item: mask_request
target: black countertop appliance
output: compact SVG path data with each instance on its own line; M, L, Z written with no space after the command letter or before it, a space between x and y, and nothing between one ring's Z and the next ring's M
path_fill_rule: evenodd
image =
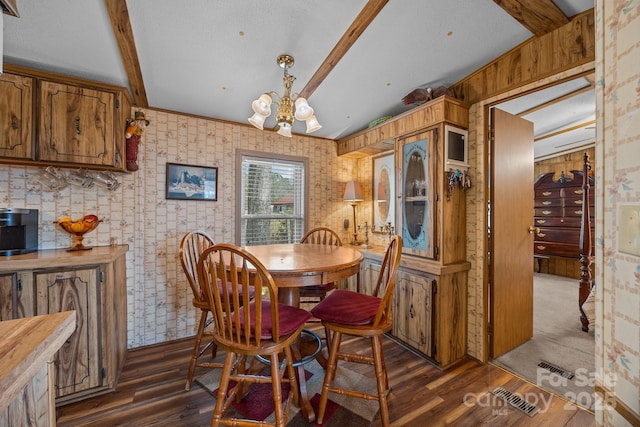
M38 209L8 208L0 208L0 256L4 256L22 254L33 252L38 250Z

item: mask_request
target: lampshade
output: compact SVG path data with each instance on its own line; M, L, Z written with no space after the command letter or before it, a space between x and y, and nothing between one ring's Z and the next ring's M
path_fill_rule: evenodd
M311 133L321 128L322 127L319 123L315 115L312 115L311 117L306 120L306 127L307 125L306 133Z
M291 137L292 135L291 129L293 129L288 124L284 124L283 126L282 124L277 132L279 135L287 137Z
M298 97L295 102L295 117L297 120L304 121L312 117L313 115L313 110L309 105L306 99L301 97Z
M349 181L346 185L343 199L344 201L353 202L363 201L364 200L361 186L359 182L353 181Z
M252 102L252 108L254 112L267 117L271 114L271 109L270 107L272 103L272 99L270 95L265 93L263 94L257 99Z
M277 56L277 62L280 67L284 69L283 81L284 93L276 103L278 107L276 117L276 122L279 127L277 134L287 137L292 137L292 127L294 123L294 119L306 122L306 133L312 133L322 127L315 116L313 108L309 105L307 100L296 93L291 96L291 90L295 77L287 72L294 64L294 59L291 55L285 54ZM252 108L255 114L247 121L260 130L264 130L264 123L267 117L271 116L271 105L273 101L271 95L280 96L275 92L264 93L257 99L252 102Z
M253 116L248 119L249 123L250 123L257 128L261 130L263 130L263 125L265 120L267 116L261 115L260 113L256 112Z

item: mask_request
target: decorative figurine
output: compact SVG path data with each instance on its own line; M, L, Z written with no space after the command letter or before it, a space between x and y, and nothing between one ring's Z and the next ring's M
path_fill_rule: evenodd
M127 120L127 128L125 132L126 144L126 168L130 171L137 171L138 169L137 159L138 155L138 148L143 130L150 124L150 120L146 120L145 113L139 110L135 112L134 119Z

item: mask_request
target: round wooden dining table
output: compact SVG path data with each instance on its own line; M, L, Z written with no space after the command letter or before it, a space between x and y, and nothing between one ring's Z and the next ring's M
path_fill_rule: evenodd
M266 245L248 246L242 247L260 260L271 274L278 288L278 302L298 307L300 304L299 287L326 284L350 277L359 273L360 264L363 258L361 252L349 247L318 244L270 244ZM304 417L310 423L315 422L315 413L310 403L306 385L304 367L300 363L297 367L297 373L300 396L300 408ZM304 348L305 344L302 340L299 344L299 349L293 352L301 359L306 353ZM319 361L323 367L325 364Z
M335 246L319 244L269 244L267 245L245 246L244 249L258 258L271 274L278 288L279 302L294 306L299 306L299 287L327 284L358 274L363 255L357 250L346 246Z

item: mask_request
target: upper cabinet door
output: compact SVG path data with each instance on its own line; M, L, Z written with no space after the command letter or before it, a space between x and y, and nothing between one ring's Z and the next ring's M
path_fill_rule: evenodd
M4 73L0 77L0 157L31 160L33 155L32 144L33 118L32 111L34 78Z
M114 166L120 163L116 157L116 142L114 136L116 95L112 92L102 91L88 88L45 81L39 81L39 127L38 160L91 165Z
M402 253L435 259L437 255L435 248L437 243L435 225L436 210L435 205L436 184L435 175L435 146L437 142L437 129L432 129L419 134L398 140L396 152L396 163L397 174L402 178L398 184L397 193L399 201L397 222L403 241Z

